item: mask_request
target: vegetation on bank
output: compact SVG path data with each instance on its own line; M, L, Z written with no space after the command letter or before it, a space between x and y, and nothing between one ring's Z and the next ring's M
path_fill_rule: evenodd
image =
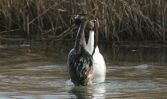
M85 13L91 16L97 17L101 22L101 26L100 30L102 39L110 40L123 41L144 41L148 40L161 41L165 41L167 38L167 0L0 0L0 39L4 39L10 37L11 38L23 37L27 39L37 39L39 40L44 39L48 39L52 40L66 38L72 38L72 33L75 27L72 19L74 15L78 14Z

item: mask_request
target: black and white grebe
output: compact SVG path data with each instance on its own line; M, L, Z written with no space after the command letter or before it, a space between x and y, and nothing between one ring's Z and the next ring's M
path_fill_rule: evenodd
M103 56L101 54L97 45L98 41L98 32L99 24L98 20L94 21L87 21L83 19L81 19L80 22L79 30L78 30L75 42L75 46L74 47L70 52L68 58L68 67L71 80L74 84L76 86L82 85L84 86L93 84L91 83L93 82L105 82L106 68Z
M75 44L74 48L70 51L68 58L68 67L71 80L74 84L75 86L79 86L81 85L83 86L90 85L92 82L94 72L93 63L93 58L91 54L89 54L89 53L86 49L86 44L87 46L85 39L85 31L84 31L86 26L88 22L84 20L83 19L81 23L76 37Z
M99 50L98 43L98 38L99 34L98 30L100 25L99 26L99 22L97 18L94 26L94 30L90 31L89 34L89 36L90 34L89 39L93 41L89 41L92 42L94 41L94 43L89 45L89 49L90 48L94 46L94 49L95 47L93 54L94 52L93 57L93 66L95 70L93 82L98 83L103 82L105 81L106 73L106 66L105 61L102 55Z

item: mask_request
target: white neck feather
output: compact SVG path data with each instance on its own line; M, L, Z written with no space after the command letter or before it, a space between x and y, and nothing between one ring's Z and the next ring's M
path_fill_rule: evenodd
M89 33L88 45L87 43L85 47L85 49L90 53L88 54L92 54L94 49L94 31L92 29Z

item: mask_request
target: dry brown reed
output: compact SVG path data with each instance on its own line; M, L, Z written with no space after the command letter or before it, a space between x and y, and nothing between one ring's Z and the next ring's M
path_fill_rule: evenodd
M0 36L12 32L14 35L18 33L22 33L26 38L33 39L51 38L58 39L66 37L66 38L70 38L72 34L68 35L72 32L73 24L72 17L76 14L86 13L90 16L98 17L101 21L101 25L100 32L103 39L120 41L124 40L139 41L144 40L148 40L165 41L167 37L166 33L167 33L167 0L0 0Z

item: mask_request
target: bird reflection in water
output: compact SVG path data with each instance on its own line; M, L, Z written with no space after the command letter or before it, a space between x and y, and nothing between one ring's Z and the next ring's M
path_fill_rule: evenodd
M105 99L105 94L106 90L105 85L104 83L99 83L101 84L95 84L92 86L80 86L72 87L70 91L68 92L76 96L75 98L80 99L96 99L100 98L101 99Z

